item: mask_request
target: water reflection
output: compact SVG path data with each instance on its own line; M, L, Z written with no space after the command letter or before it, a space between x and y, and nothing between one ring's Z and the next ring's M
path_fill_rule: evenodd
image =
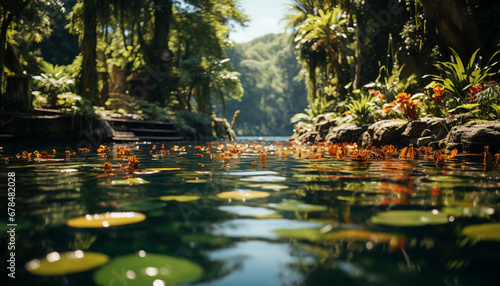
M121 150L125 149L140 162L139 169L131 172L122 167L128 163L127 155L118 155L117 146L111 146L107 157L91 153L84 157L54 162L13 160L4 168L16 171L19 189L17 193L19 229L17 254L21 264L55 253L96 251L112 258L143 253L153 253L186 259L202 266L204 273L194 284L201 285L442 285L444 279L475 282L478 277L487 284L497 281L496 270L500 265L500 238L498 234L500 203L500 172L496 170L485 172L478 158L459 155L443 168L437 168L434 162L393 158L383 161L358 162L344 158L340 160L319 159L305 146L300 146L301 158L291 150L266 144L225 145L226 158L220 146L214 143L209 154L206 146L165 146L166 152L152 151L152 144L120 145ZM67 226L67 222L85 215L142 212L145 220L137 223L115 225L105 219L99 222L100 228L81 229ZM25 269L19 269L20 285L96 285L93 270L51 279L28 274ZM159 278L161 267L153 265L145 273L158 285L167 282ZM138 279L140 272L130 269L122 275L128 279ZM105 162L111 163L113 176L103 176ZM254 164L263 151L268 155L266 164ZM7 202L3 200L0 205L4 210Z

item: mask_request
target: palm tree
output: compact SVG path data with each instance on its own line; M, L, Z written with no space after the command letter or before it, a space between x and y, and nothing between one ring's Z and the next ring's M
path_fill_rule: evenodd
M346 46L349 41L347 24L348 20L343 9L337 7L330 9L314 9L313 14L308 14L306 18L296 28L294 41L296 44L295 48L300 58L308 69L309 93L309 100L313 101L317 94L317 78L316 69L319 68L321 79L321 84L326 87L332 78L336 78L336 94L340 100L345 99L345 92L344 87L350 82L350 73L347 63L346 53L348 51ZM300 17L298 14L295 18L289 17L293 22L289 23L299 23ZM303 6L304 10L310 9ZM327 4L324 8L328 8Z

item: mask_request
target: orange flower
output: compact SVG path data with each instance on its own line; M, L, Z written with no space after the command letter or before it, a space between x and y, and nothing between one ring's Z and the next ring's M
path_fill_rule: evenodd
M368 92L371 96L377 96L379 93L377 90L373 89L369 89Z
M433 97L436 101L440 101L444 93L444 90L442 86L438 85L436 85L433 89L434 93Z
M470 87L469 88L469 89L473 95L474 95L482 90L482 86L472 86Z
M402 92L397 95L396 100L398 103L402 103L411 99L411 95L410 95L406 93Z
M394 102L390 102L392 103L389 103L383 106L383 111L384 109L385 113L389 113L390 110L396 106L396 103Z
M380 93L379 97L381 101L383 101L385 97L385 94Z

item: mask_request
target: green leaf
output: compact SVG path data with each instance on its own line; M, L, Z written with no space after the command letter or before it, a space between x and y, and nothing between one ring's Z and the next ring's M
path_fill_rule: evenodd
M203 268L197 264L186 259L169 256L165 255L148 253L140 250L138 254L134 254L116 257L108 264L98 270L93 277L95 284L102 286L108 286L113 284L117 281L121 281L129 286L134 286L155 285L154 281L162 281L163 285L174 285L193 282L201 278L204 272Z
M371 217L370 221L376 224L380 224L392 226L411 227L417 226L432 225L445 224L449 222L447 215L439 212L434 213L430 211L408 210L399 210L395 211L391 211L379 213Z

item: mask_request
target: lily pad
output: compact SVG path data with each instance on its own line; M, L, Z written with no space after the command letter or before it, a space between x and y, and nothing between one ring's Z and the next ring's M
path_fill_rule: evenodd
M493 208L473 206L472 205L468 206L463 206L457 205L459 206L449 206L442 208L442 212L450 216L459 217L482 217L489 218L489 216L494 214L496 212Z
M317 212L326 211L327 207L325 206L309 204L306 204L302 202L295 200L284 200L283 202L277 203L272 203L267 205L269 206L276 209L284 211L289 211L310 212Z
M391 211L379 213L371 217L371 222L378 224L393 226L415 226L434 225L445 224L449 222L448 215L440 212L435 211L405 210L398 210L396 211Z
M239 181L258 182L281 182L286 181L286 178L281 176L251 176L253 177L239 179L241 180Z
M259 186L259 187L263 189L269 189L275 191L280 191L286 189L290 188L289 187L284 185L272 184L263 184Z
M217 194L218 199L219 198L224 199L229 199L244 200L249 199L262 198L269 197L270 193L266 192L249 190L238 190L234 191L224 192Z
M471 178L458 177L450 176L429 176L429 177L422 179L422 182L427 185L433 187L450 188L459 187L463 186L464 187L472 186L474 180Z
M182 168L149 168L145 169L145 171L179 171L184 169Z
M129 211L148 211L154 209L161 208L167 205L163 202L145 201L133 201L131 202L127 202L120 204L116 207L118 210Z
M282 237L288 237L299 240L317 241L321 239L324 239L324 235L320 233L320 228L300 228L298 229L278 229L273 231L273 232Z
M222 173L219 175L238 176L259 176L270 175L274 175L278 174L277 172L273 171L242 171L240 172L230 172Z
M109 261L109 257L104 254L92 252L83 252L81 249L73 252L68 252L62 253L54 252L47 254L45 258L39 259L34 259L26 263L25 266L28 272L32 274L44 276L53 276L64 275L87 271L102 265Z
M185 183L196 184L198 184L207 183L208 181L204 179L200 179L196 178L198 179L191 179L185 180Z
M146 218L145 214L134 212L107 212L109 213L97 214L87 214L87 215L70 219L67 221L67 225L71 227L82 228L98 228L114 226L131 224L140 222L145 220Z
M121 256L114 259L108 264L98 270L93 277L96 284L102 286L112 285L117 281L121 281L124 285L131 286L158 285L175 285L183 283L187 283L196 281L203 275L204 271L202 267L197 264L186 259L157 254L151 254L144 251L139 251L139 253L131 255Z
M128 179L118 180L114 180L110 183L113 185L134 185L147 184L150 182L145 180L144 180L141 178L130 178Z
M478 241L495 241L500 242L500 223L486 223L484 224L466 226L462 231L464 235Z
M170 196L164 196L160 197L160 200L165 201L172 201L185 202L194 201L200 199L200 197L199 196L191 195L179 195L175 196L174 195Z

